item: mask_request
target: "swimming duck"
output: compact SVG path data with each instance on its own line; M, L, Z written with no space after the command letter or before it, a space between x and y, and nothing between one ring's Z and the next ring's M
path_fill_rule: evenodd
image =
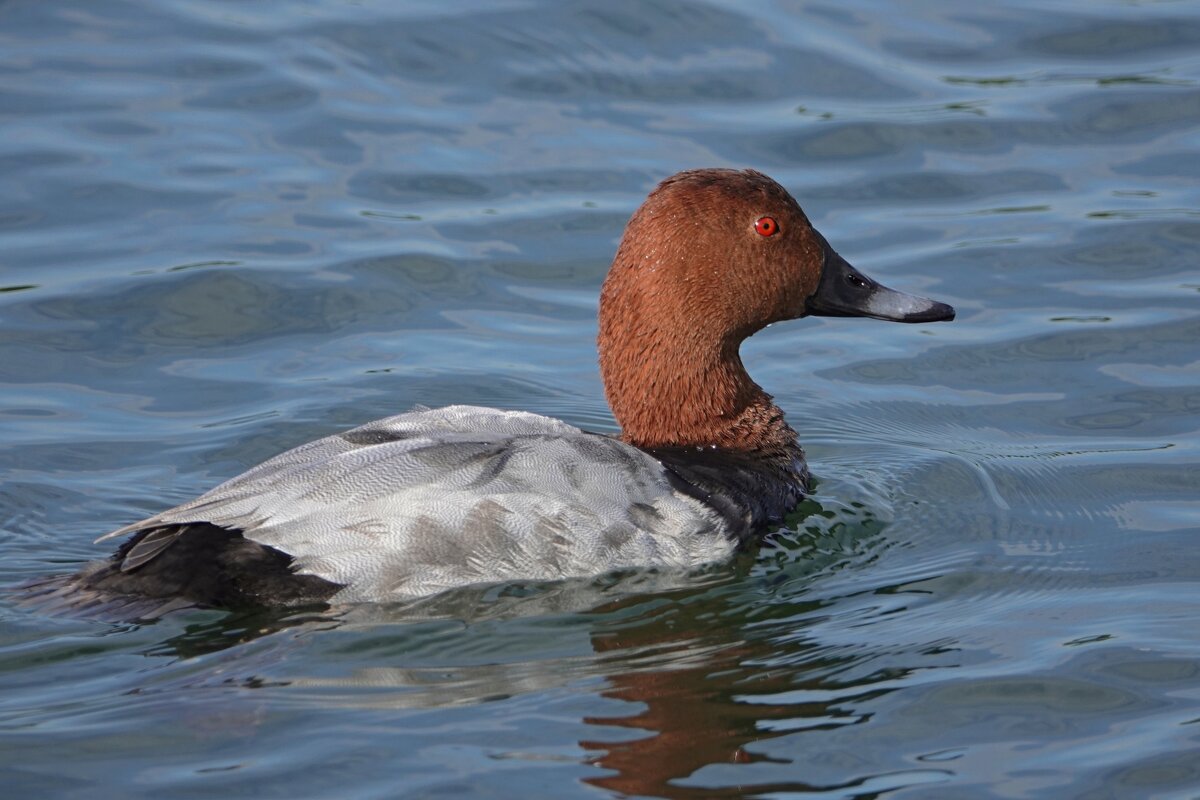
M598 434L537 414L460 405L411 411L298 446L220 485L195 499L102 536L98 541L133 534L114 554L71 577L68 591L82 597L135 596L186 605L225 606L400 601L469 584L567 578L638 567L685 569L724 559L775 524L802 499L809 481L803 451L773 398L751 380L739 356L740 342L770 323L812 315L869 317L902 322L951 321L955 312L949 305L886 288L860 273L834 251L783 186L754 170L702 169L678 173L659 184L630 219L600 294L598 360L609 405L622 430L619 437Z

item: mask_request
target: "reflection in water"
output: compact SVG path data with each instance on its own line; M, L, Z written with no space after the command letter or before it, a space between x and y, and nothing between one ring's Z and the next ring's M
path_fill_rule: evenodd
M587 724L625 728L649 734L632 740L590 740L579 742L586 750L603 751L592 762L616 773L587 779L592 785L628 794L661 797L714 797L723 795L710 788L681 787L672 782L692 776L709 764L731 763L746 764L768 759L747 751L744 746L788 733L791 725L765 726L764 721L842 716L827 703L786 704L750 703L738 698L749 690L756 695L782 693L800 688L804 683L792 669L761 669L752 665L776 657L769 639L737 639L733 634L737 628L711 625L711 619L723 616L720 609L706 604L676 604L666 619L655 613L636 626L622 626L618 631L599 631L592 637L597 653L652 649L671 652L676 662L668 669L632 669L610 673L604 696L643 705L642 709L626 716L586 717ZM739 795L749 787L743 785L730 793ZM784 789L776 787L753 787L759 791ZM607 610L615 610L625 603L619 602ZM800 790L806 786L798 783L790 788Z
M608 662L606 697L637 704L641 708L625 716L586 716L589 725L622 728L647 734L636 738L591 738L580 743L585 749L602 752L591 761L613 773L586 779L591 785L632 795L672 798L733 797L782 791L805 792L862 786L873 776L857 776L841 784L809 783L800 769L787 769L787 779L753 782L756 772L704 774L704 768L713 765L791 764L789 760L766 755L756 745L800 731L823 731L867 722L871 716L866 704L897 689L911 669L874 670L848 681L837 677L877 655L861 649L851 654L823 648L803 633L804 619L819 620L825 602L794 600L772 610L791 621L756 627L728 622L748 611L733 609L723 593L675 594L669 606L656 606L633 622L600 625L591 638L597 654L622 654ZM660 655L648 669L633 655L645 651L669 653L670 667L663 669ZM634 599L614 603L596 613L612 613L645 601ZM711 779L736 775L736 785L711 785ZM911 782L898 775L891 775L892 786ZM920 770L920 783L930 779L930 770Z

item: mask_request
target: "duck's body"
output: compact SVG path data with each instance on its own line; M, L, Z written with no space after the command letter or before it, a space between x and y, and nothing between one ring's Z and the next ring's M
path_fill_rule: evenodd
M672 470L670 453L657 458L620 440L580 430L558 420L534 414L467 406L404 413L308 443L275 457L187 503L108 534L105 538L138 532L121 554L88 577L91 588L112 590L135 581L140 595L172 596L189 590L177 565L163 558L170 547L181 552L222 529L291 557L291 574L309 577L298 597L338 602L385 601L424 595L463 585L520 579L551 580L634 567L689 568L726 558L751 531L778 518L801 498L803 462L796 461L793 472L781 473L730 459L727 478L745 490L712 498L715 479L685 465ZM247 582L244 600L291 600L285 587ZM220 537L235 558L245 558L248 547L236 537ZM215 592L208 584L189 588L194 595Z
M688 568L722 559L782 518L802 498L808 480L802 452L776 404L747 376L738 356L739 342L769 322L816 313L921 321L952 318L952 308L879 287L850 268L810 226L791 196L767 177L751 171L699 170L677 175L660 185L630 222L600 300L600 355L608 398L623 431L619 439L586 432L555 419L527 413L463 406L413 411L321 439L283 453L189 502L101 537L135 534L114 556L77 574L68 589L82 596L125 594L209 605L384 601L416 597L463 585L520 579L549 580L635 567Z

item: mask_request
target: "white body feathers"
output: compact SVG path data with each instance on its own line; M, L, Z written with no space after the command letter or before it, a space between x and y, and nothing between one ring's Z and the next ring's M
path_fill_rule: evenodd
M164 526L201 522L241 531L245 538L291 555L297 573L314 575L344 587L332 599L336 602L385 601L424 595L467 584L522 579L542 580L596 574L632 566L685 568L729 557L736 545L727 524L714 509L671 486L666 468L653 457L625 443L534 414L468 406L453 406L392 416L291 449L181 505L111 533L101 539Z

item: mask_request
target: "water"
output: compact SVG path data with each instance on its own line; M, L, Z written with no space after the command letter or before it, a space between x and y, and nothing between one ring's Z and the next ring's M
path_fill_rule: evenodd
M821 318L773 326L744 347L746 365L801 430L820 487L767 547L693 576L629 574L576 583L471 589L408 607L281 615L186 611L146 626L67 618L0 603L0 774L12 797L830 797L1200 797L1200 266L1200 8L1191 3L1057 2L968 7L958 3L686 3L82 2L0 6L0 584L68 570L107 551L94 536L184 499L291 445L418 404L470 402L543 412L595 430L614 430L594 365L595 297L626 218L657 180L686 166L755 166L789 186L833 245L882 282L954 303L956 323L910 327Z

